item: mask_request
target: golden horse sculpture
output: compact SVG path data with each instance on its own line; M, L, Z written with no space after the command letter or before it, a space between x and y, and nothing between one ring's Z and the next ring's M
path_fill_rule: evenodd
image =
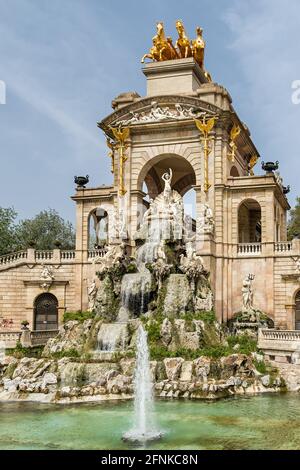
M185 29L181 20L177 20L176 24L176 28L178 33L178 38L176 42L176 47L179 49L181 58L187 58L192 56L192 52L191 43L189 39L186 34Z
M205 42L202 36L203 30L202 28L198 27L197 26L196 31L197 36L195 40L192 40L192 53L194 58L199 65L202 70L204 67L204 60Z
M157 22L157 34L152 38L153 45L148 53L142 57L141 62L144 63L146 58L148 58L154 61L161 61L184 58L193 57L203 71L205 76L208 81L212 81L210 74L204 69L204 60L205 42L202 35L203 31L201 27L197 27L196 32L197 36L195 40L190 41L185 31L182 20L177 20L176 25L176 29L178 33L178 38L174 47L171 37L165 37L164 26L162 22Z
M153 45L148 54L146 54L142 57L141 61L143 64L146 58L152 59L154 61L161 61L170 60L174 59L179 58L178 54L172 42L172 38L165 36L164 27L163 22L157 22L157 34L152 38Z

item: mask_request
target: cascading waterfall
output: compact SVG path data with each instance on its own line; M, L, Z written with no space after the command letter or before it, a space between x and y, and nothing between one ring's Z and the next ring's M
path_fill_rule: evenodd
M143 327L140 325L138 330L136 364L134 380L134 421L133 428L123 435L124 440L143 443L161 438L162 434L157 428L154 421L154 408L153 385L151 375L149 357L149 353L147 341L147 334Z
M127 329L127 323L121 322L114 323L103 323L100 328L98 334L97 338L98 344L97 350L104 352L113 352L117 350L122 350L125 348L128 334Z

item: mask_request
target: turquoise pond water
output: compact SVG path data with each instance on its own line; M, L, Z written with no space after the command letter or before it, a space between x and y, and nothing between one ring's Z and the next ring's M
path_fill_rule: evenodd
M229 399L212 402L200 401L156 401L156 417L160 429L164 431L164 436L161 441L149 445L148 449L293 449L300 449L300 395L282 394ZM122 434L131 426L133 403L129 402L107 402L98 404L62 405L48 405L33 403L0 403L0 449L126 449L135 447L121 441Z

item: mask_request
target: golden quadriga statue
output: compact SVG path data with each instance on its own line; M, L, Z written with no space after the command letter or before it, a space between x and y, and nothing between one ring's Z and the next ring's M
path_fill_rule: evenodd
M193 57L203 71L208 81L211 81L211 76L204 68L204 62L205 42L202 35L203 31L200 27L196 27L196 38L191 42L187 35L183 24L181 20L177 20L176 25L178 36L175 46L173 44L172 38L165 35L163 22L157 22L157 34L152 39L153 45L148 53L142 57L141 61L143 64L146 58L159 62L162 61Z

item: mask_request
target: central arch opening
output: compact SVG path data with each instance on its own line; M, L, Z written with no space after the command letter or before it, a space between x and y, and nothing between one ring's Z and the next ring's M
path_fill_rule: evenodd
M183 157L176 155L164 154L166 155L159 155L147 163L141 173L140 178L140 182L141 190L143 183L145 184L144 189L146 186L148 196L153 199L159 195L163 191L164 187L162 176L170 167L173 173L172 184L172 189L176 190L183 197L196 183L196 178L194 170L191 164Z
M172 170L172 189L178 192L183 198L185 216L192 218L192 222L194 232L196 228L196 223L195 219L196 215L196 194L193 188L196 183L196 177L195 172L191 164L184 157L174 154L162 154L152 159L145 165L140 174L139 180L139 184L141 188L147 195L144 200L145 207L148 207L150 199L154 200L157 196L163 192L164 188L164 183L162 179L163 174L170 169Z

